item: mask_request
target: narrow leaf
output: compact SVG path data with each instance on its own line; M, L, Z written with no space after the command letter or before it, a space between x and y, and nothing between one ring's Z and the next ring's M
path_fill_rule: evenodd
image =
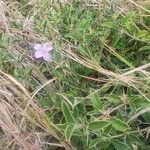
M66 124L57 124L57 127L58 129L63 131L66 130L66 129L68 125L68 123L64 123Z
M65 131L65 139L70 140L71 137L74 131L74 126L75 125L71 124L69 125L68 125Z
M66 102L62 102L62 108L63 114L65 118L68 123L74 123L74 118L69 108L69 107Z
M80 36L76 33L70 33L66 35L66 37L76 41L81 41L80 38Z
M150 50L150 46L144 46L140 48L139 51Z

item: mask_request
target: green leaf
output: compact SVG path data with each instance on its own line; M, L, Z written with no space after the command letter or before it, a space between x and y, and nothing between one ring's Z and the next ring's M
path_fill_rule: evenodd
M98 110L102 110L102 103L101 99L100 99L98 94L96 93L97 94L92 94L91 97L91 101L93 104L94 108Z
M88 111L86 115L92 116L91 115L93 116L94 115L99 115L100 113L100 112L96 110L91 110L93 111Z
M110 28L114 28L114 23L111 21L107 21L101 24L102 27Z
M92 130L102 130L103 128L108 126L109 124L109 122L104 120L100 120L98 121L93 121L89 123L89 128Z
M91 53L90 55L90 51L87 47L83 47L82 45L79 45L78 48L79 52L83 55L90 57Z
M142 115L142 116L145 121L145 122L150 123L150 112L147 112Z
M69 38L76 41L81 41L81 40L80 36L76 33L69 33L64 37Z
M137 33L137 37L140 38L144 38L149 34L147 30L141 30Z
M150 46L144 46L140 48L139 51L141 51L150 50Z
M97 138L91 141L89 146L90 148L94 147L101 142L101 139L99 138Z
M124 142L122 142L116 139L115 138L112 142L112 143L116 150L131 150L131 148Z
M89 27L90 23L90 19L83 19L80 23L77 29L80 31L84 29L85 30Z
M66 102L62 102L62 111L65 118L68 123L74 123L74 118L69 108L69 107Z
M75 129L73 124L71 124L67 126L65 132L65 139L70 140L71 137L74 131L74 129Z
M149 107L150 105L149 101L146 100L148 99L140 98L134 98L136 99L132 99L131 101L137 108L141 107L144 108L145 107Z
M96 149L100 148L107 149L110 144L110 140L104 137L99 137L101 138L97 138L95 139L90 141L89 148L91 150L93 150L94 148L98 148Z
M119 119L118 119L115 117L114 116L111 120L111 124L116 130L124 132L125 131L129 129L129 126L124 122Z
M142 145L142 141L138 138L138 136L132 134L128 135L127 140L128 138L128 140L131 144L135 144Z
M66 124L59 124L55 125L58 127L56 128L60 128L58 129L63 131L66 130L66 129L68 125L68 123L64 123Z
M114 94L112 94L108 96L109 101L115 104L117 104L121 102L121 101L120 97Z

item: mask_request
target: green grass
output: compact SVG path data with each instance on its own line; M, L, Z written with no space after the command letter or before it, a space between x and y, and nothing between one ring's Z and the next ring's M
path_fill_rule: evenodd
M9 149L16 149L20 148L33 149L33 148L45 150L58 148L62 149L93 150L130 150L134 149L145 150L150 149L149 137L150 127L150 75L149 71L150 65L150 6L147 1L142 2L126 1L108 1L102 0L102 2L84 1L67 1L63 3L55 1L41 1L11 0L7 3L0 2L4 6L0 15L1 20L0 45L0 109L1 141L1 148L5 149L7 144ZM49 63L43 60L34 58L34 52L33 45L37 43L43 43L48 41L52 41L54 47L52 55L54 61ZM10 132L14 128L9 127L9 118L12 123L20 134L20 138L16 133ZM7 119L5 111L13 115ZM6 96L11 93L12 97Z

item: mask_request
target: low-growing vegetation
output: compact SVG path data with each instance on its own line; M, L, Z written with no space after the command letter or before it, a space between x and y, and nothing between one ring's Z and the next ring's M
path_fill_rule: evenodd
M0 2L0 149L24 150L56 150L60 149L73 150L150 150L150 69L150 5L149 0L55 0L5 0ZM51 53L45 49L46 53L37 53L35 59L35 52L42 44L51 42ZM52 59L48 59L48 52ZM38 47L34 48L37 43Z

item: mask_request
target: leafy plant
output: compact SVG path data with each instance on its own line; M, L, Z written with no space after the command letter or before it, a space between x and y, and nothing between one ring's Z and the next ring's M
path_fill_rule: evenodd
M150 22L149 13L149 8L139 1L116 1L112 2L103 0L99 3L92 1L79 0L75 1L42 1L30 2L26 0L3 2L7 9L2 11L4 21L0 20L0 24L5 23L5 28L0 33L0 95L1 99L0 106L0 121L2 124L1 129L4 131L0 137L4 143L0 149L6 149L8 144L10 149L30 149L56 149L87 150L123 150L140 149L145 150L150 149L149 137L150 123L150 116L149 112L150 102L150 80L149 68L150 54L150 41L149 26ZM35 59L33 46L36 42L40 44L51 41L53 45L52 55L53 61L49 63L39 59ZM10 127L7 132L4 127L9 127L10 121L12 126L16 128L15 132ZM30 30L23 30L27 25Z

